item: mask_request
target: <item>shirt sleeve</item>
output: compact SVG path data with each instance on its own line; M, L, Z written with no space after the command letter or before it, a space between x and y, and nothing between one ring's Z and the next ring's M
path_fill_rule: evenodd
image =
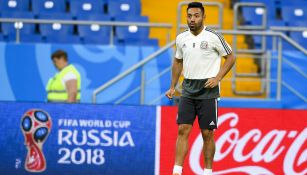
M231 54L232 52L232 50L228 43L227 43L222 35L218 34L217 34L215 38L215 45L216 49L219 53L221 56L225 56Z
M62 80L64 84L68 81L71 80L77 80L77 77L73 72L69 72L65 75L64 76Z
M176 49L175 58L180 59L184 58L183 57L183 54L181 45L176 37Z

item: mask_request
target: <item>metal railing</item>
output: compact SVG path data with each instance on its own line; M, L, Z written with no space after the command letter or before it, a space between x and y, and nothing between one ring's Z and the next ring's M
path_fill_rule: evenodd
M268 79L264 81L272 82L276 82L277 84L277 94L276 99L279 100L281 99L281 87L284 82L282 82L282 69L281 71L282 65L282 46L281 39L284 39L306 55L307 55L307 50L292 39L287 36L283 33L282 32L268 31L259 31L239 30L241 31L235 30L218 30L218 32L220 32L224 34L239 35L254 35L271 36L275 36L280 38L279 46L278 51L278 62L277 75L278 75L276 80L272 79ZM96 99L98 94L115 83L119 81L134 71L135 71L143 66L150 61L154 59L161 54L167 50L175 45L175 41L172 41L172 42L168 44L159 50L147 57L124 72L115 77L95 90L92 97L93 103L96 103L97 99ZM291 91L294 91L301 99L305 100L306 98L292 87L288 85L291 89ZM157 101L164 97L164 94L162 94L159 96L151 102L148 104L153 104L153 102ZM139 101L144 102L144 98ZM119 102L123 101L123 99L122 99L117 102ZM294 68L298 69L300 68L296 67ZM166 70L170 72L170 69ZM302 72L304 71L299 71ZM151 81L153 80L148 80ZM136 89L139 90L141 89Z
M163 70L158 74L146 81L145 82L145 78L144 80L145 74L144 69L142 69L142 72L141 85L137 87L133 90L128 93L121 98L116 101L115 100L115 104L119 104L127 99L131 96L140 91L141 94L140 99L140 104L144 104L145 94L145 86L150 84L155 80L156 80L171 70L171 67L169 67ZM156 100L152 100L149 104L153 104L155 101Z
M283 26L272 26L268 28L273 31L293 32L301 32L306 31L307 33L307 27L299 27ZM273 37L272 40L272 50L274 50L275 51L277 47L276 37Z
M267 26L267 10L265 4L261 3L246 3L242 2L242 3L239 2L234 5L234 13L233 26L234 30L266 30ZM240 95L260 95L264 93L265 92L265 88L269 88L267 83L261 83L261 86L260 91L241 91L237 90L235 80L238 77L265 77L265 61L268 59L265 59L266 53L265 55L266 43L266 36L264 35L261 36L261 48L259 49L238 49L237 40L237 35L233 35L233 53L236 57L240 57L244 56L241 54L250 54L253 56L249 58L256 59L258 59L259 64L260 68L260 72L252 73L241 73L237 72L237 67L236 63L233 67L233 72L232 89L233 93ZM241 25L239 19L239 11L243 9L244 8L260 8L262 13L262 21L261 25Z
M172 41L165 46L160 49L147 57L141 61L134 65L130 68L122 73L118 75L101 86L94 90L92 97L93 104L94 103L96 103L96 98L99 93L125 77L131 73L144 65L150 61L154 59L168 49L174 46L175 45L175 41ZM145 100L144 99L140 99L141 103ZM141 85L143 83L142 81ZM145 97L142 95L141 95L141 96Z
M209 26L216 29L220 29L222 28L223 20L223 4L219 2L202 2L203 5L208 6L214 6L218 8L218 24L216 25L207 25ZM185 24L181 24L181 17L182 19L181 13L182 7L190 3L191 2L185 1L178 3L177 14L177 19L178 25L177 23L176 33L179 34L182 28L187 28L187 25Z
M296 90L290 85L282 81L282 62L284 62L306 78L306 73L294 64L293 64L288 60L282 58L282 39L285 40L306 55L307 55L306 49L284 34L284 33L276 31L303 31L307 30L306 27L293 28L289 27L270 27L271 31L249 31L253 29L266 29L266 9L264 12L262 25L255 28L251 26L243 26L239 25L233 30L216 30L224 34L234 35L234 54L243 53L263 53L265 46L260 50L251 49L247 50L237 50L236 37L238 35L260 35L264 37L268 36L272 36L279 39L277 44L277 40L275 42L278 47L278 54L277 79L269 79L270 75L266 73L266 80L261 80L261 82L277 82L277 94L276 99L281 100L281 86L283 85L305 102L307 98ZM164 23L153 23L131 22L109 21L92 21L58 20L27 19L22 19L0 18L0 22L15 23L49 24L59 23L65 25L89 25L110 26L112 27L110 35L110 44L113 44L114 35L113 30L115 26L130 26L132 25L140 27L149 27L164 28L168 30L167 34L168 42L170 39L170 31L173 25ZM170 48L174 46L175 41L172 41L162 48L144 59L130 68L101 86L94 91L92 97L93 103L96 103L98 94L115 83L119 81L131 73L140 68ZM145 92L144 94L145 86L166 73L171 70L170 66L146 82L145 77L144 70L142 70L142 76L141 85L115 102L117 105L136 92L141 91L140 102L144 105ZM222 28L223 14L222 16L223 4L216 2L204 2L205 6L217 6L219 9L219 21L218 25L210 26L216 28ZM187 26L183 24L180 24L181 18L181 12L182 6L186 5L189 2L181 2L178 7L178 13L177 18L179 23L177 26L177 32L180 32L180 28L186 28ZM20 30L17 26L16 31L16 42L20 42ZM164 93L155 98L148 104L152 104L164 97ZM242 3L234 7L238 8L245 5L250 6L250 4ZM260 7L266 7L262 4L257 3L253 4ZM238 14L235 12L235 23L237 24ZM268 62L266 69L268 73L270 62ZM269 88L267 85L266 89L269 94ZM233 77L230 81L234 81ZM228 78L223 81L228 81ZM265 40L263 40L264 44ZM239 30L244 29L246 30Z
M234 31L228 30L220 30L221 33L226 34L230 34L234 35L234 55L243 54L264 54L261 56L254 55L253 57L257 59L265 59L264 55L268 58L269 53L265 51L266 47L266 43L265 36L273 36L273 38L279 37L278 48L278 76L276 80L270 79L269 68L270 70L270 61L266 66L265 70L267 73L262 72L259 74L252 75L252 77L262 76L266 76L266 80L261 79L261 83L262 82L268 86L262 86L261 94L266 87L266 93L269 94L270 90L269 82L277 82L277 94L276 99L279 100L281 99L281 93L282 79L281 75L282 61L282 44L281 40L283 39L290 43L296 48L306 54L306 50L290 38L280 32L269 31L265 31L267 27L267 15L266 6L261 3L235 3L234 27ZM259 7L263 9L262 22L261 26L248 26L238 25L238 8L243 7ZM237 35L243 35L241 34L250 35L262 35L262 46L260 50L254 49L249 49L241 50L237 49ZM96 97L98 93L99 93L135 70L141 67L149 61L155 58L153 57L155 53L150 56L146 58L142 64L138 64L135 68L121 74L99 88L94 91L93 96L93 102L96 102ZM223 21L223 5L218 2L201 2L206 6L217 6L219 10L219 17L218 25L209 26L211 27L221 29ZM141 85L122 98L116 102L117 104L123 101L136 92L141 91L141 105L144 101L144 85L146 85L152 81L152 79L146 82L142 79ZM177 15L177 23L178 21L176 32L179 34L182 28L187 28L187 24L181 24L181 11L183 6L190 2L182 2L178 4ZM307 99L294 89L289 86L290 89L302 99L304 100ZM164 51L172 47L176 43L172 42L160 50ZM162 94L148 104L152 104L165 96ZM163 74L171 69L170 68L163 70ZM302 73L302 71L299 71L297 67L295 67L297 71ZM263 30L261 31L249 31L251 30ZM242 77L247 76L242 74L241 74ZM232 82L235 79L231 78ZM162 52L156 51L160 54ZM233 75L238 73L234 72ZM154 78L160 77L159 75Z
M3 23L20 23L41 24L52 24L73 25L92 25L107 26L111 26L110 39L110 44L113 45L114 33L113 31L115 26L133 26L144 27L159 28L163 28L167 29L167 41L170 41L170 30L174 27L170 24L166 23L157 23L137 22L132 22L112 21L94 21L74 20L57 20L37 19L29 19L9 18L0 18L0 22ZM20 28L17 26L21 26L20 25L16 25L17 27L15 27L16 31L16 43L20 43Z
M134 94L140 91L141 92L140 99L140 103L143 104L144 104L144 87L160 77L168 72L171 68L170 67L163 70L156 76L147 81L146 82L143 78L145 74L143 69L142 68L141 79L141 85L137 87L131 91L121 98L116 101L115 104L118 104L122 102ZM204 2L202 3L206 6L211 6L216 7L218 8L219 16L218 14L219 23L216 25L209 25L210 27L215 28L222 28L223 14L223 6L221 3L217 2ZM181 11L183 7L184 6L188 4L190 2L181 2L178 4L177 13L177 22L179 23L177 26L177 34L180 32L181 28L187 28L187 25L185 24L180 24L181 18ZM164 96L163 94L158 97L150 102L149 104L153 104L158 100Z
M307 31L307 27L299 27L283 26L273 26L269 27L271 29L269 30L278 31L291 31L296 32Z

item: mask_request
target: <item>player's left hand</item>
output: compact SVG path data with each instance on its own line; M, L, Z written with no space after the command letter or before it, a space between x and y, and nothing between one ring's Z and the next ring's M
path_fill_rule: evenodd
M219 82L217 78L215 77L208 79L207 82L206 82L204 87L207 88L213 88L217 86Z

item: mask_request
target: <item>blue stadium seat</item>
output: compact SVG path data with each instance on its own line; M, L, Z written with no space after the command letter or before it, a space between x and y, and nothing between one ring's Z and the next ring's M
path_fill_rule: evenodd
M84 44L109 44L110 42L110 37L111 27L109 26L89 25L78 25L78 32ZM77 18L78 20L95 21L110 21L110 17L105 15L78 15Z
M3 36L4 35L0 33L0 42L1 42L5 41Z
M306 21L307 19L307 10L306 6L304 7L299 7L289 6L285 6L287 7L282 7L282 19L287 22L294 21Z
M102 0L71 0L70 3L70 11L73 17L77 17L80 14L104 14L104 6L106 3L106 1Z
M80 43L80 37L75 35L73 35L73 25L54 23L52 24L40 24L40 31L44 41L51 43ZM50 13L46 14L40 14L39 18L42 19L62 20L72 20L72 16L70 14L62 13L63 14L59 13L51 14L53 13Z
M108 6L108 14L112 16L111 17L115 18L118 16L140 16L141 14L141 5L140 0L118 0L114 1L109 1Z
M116 27L115 33L116 33L115 43L119 44L138 45L157 45L157 40L148 38L149 34L149 27L139 27L132 25L131 26L125 27ZM116 20L118 21L137 22L148 22L148 17L140 16L128 16L124 17L117 17Z
M53 43L70 44L80 44L81 42L80 37L75 35L69 34L63 35L65 34L61 35L60 35L56 37L50 35L45 37L44 36L44 41L49 43Z
M262 24L262 19L264 12L265 9L263 8L259 8L245 7L242 9L242 13L245 20L245 24L248 25L257 25L257 26ZM275 14L271 11L267 9L268 22L275 19Z
M294 21L289 21L288 24L288 26L303 27L307 27L307 22L305 21L300 21L292 20Z
M271 0L270 1L264 0L242 0L239 2L245 2L250 3L248 2L255 3L261 3L265 4L266 7L269 12L271 12L271 15L275 16L276 8L276 6L275 1Z
M290 37L296 41L301 45L306 48L307 44L307 31L303 31L305 32L292 32L290 33Z
M1 26L3 35L15 35L16 33L16 31L17 27L20 31L20 34L34 34L35 32L35 24L33 24L27 23L27 24L19 22L15 22L17 23L2 23ZM33 19L35 15L29 12L16 12L12 11L14 12L2 12L1 17L4 18L16 18Z
M32 10L35 15L37 15L41 13L55 12L64 13L66 9L65 2L66 1L60 0L32 0Z
M123 39L118 39L118 37L115 37L114 42L115 45L131 45L148 46L158 46L158 40L156 39L143 38L141 39L129 39L121 40Z
M20 42L25 43L41 43L43 42L42 37L41 35L37 34L22 34L19 36ZM10 42L16 42L16 35L8 35L6 38L7 41Z
M56 23L52 24L40 24L40 31L42 35L42 36L59 37L59 35L72 35L73 33L73 25L68 25ZM40 14L39 18L41 19L60 20L72 20L72 19L71 15L63 13L64 14L59 13L51 14L53 13L49 13L47 14Z
M122 26L124 27L116 27L116 35L118 38L119 39L125 40L126 39L137 39L148 38L149 32L149 28L147 27L138 27L133 25L131 26L126 26L128 27ZM120 21L135 22L148 22L148 17L142 16L122 16L116 18L116 21Z
M284 21L280 20L272 20L268 21L267 25L269 26L267 27L274 26L281 26L281 27L286 25L286 23Z
M6 11L12 12L13 11L28 11L29 9L29 0L0 0L0 10L1 12Z
M300 7L306 7L307 5L307 1L305 0L278 0L277 3L279 7L293 6Z

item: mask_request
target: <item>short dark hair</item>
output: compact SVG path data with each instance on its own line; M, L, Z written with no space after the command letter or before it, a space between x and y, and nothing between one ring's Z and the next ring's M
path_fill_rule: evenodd
M200 2L192 2L188 4L187 11L191 8L200 8L202 12L203 16L204 15L204 11L205 11L202 3Z
M57 51L53 52L52 56L51 54L51 59L63 57L66 61L68 60L68 56L66 52L62 50L55 50Z

